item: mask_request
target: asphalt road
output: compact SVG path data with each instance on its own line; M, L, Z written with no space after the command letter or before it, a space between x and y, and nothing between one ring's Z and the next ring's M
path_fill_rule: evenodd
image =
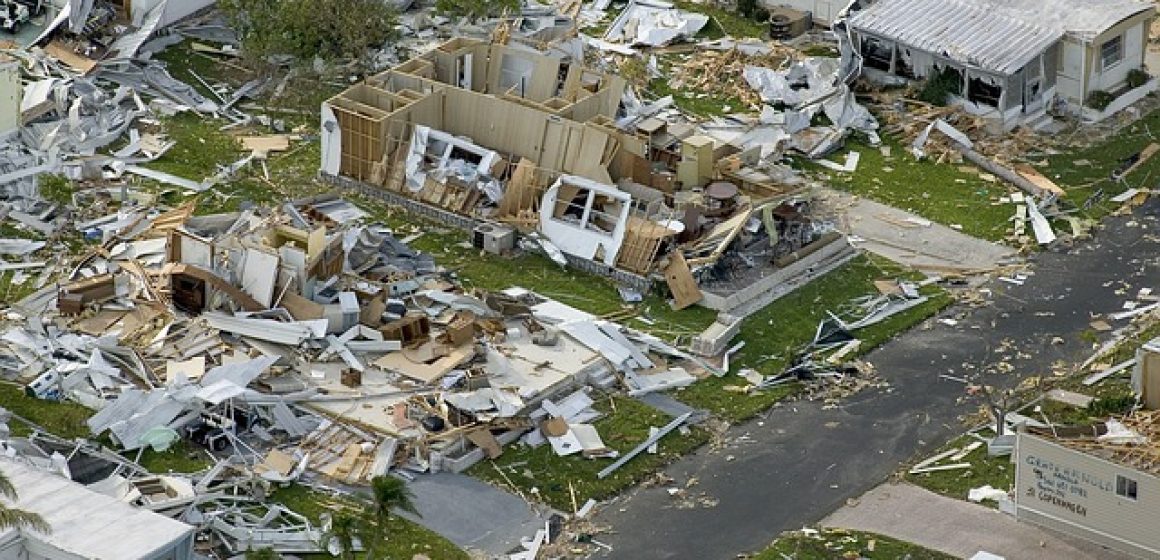
M751 422L729 429L726 446L686 457L666 470L674 483L640 489L601 510L596 521L611 526L612 533L597 537L614 549L596 556L621 559L725 559L763 548L781 532L815 523L832 511L887 479L902 463L929 452L963 429L958 416L975 409L978 403L964 397L964 385L938 375L965 376L1005 361L1014 366L1013 372L989 374L988 383L1014 385L1020 376L1049 372L1058 360L1076 364L1091 354L1092 345L1080 339L1093 314L1116 311L1142 287L1155 287L1160 293L1160 239L1155 236L1160 205L1150 202L1133 216L1108 219L1095 238L1065 253L1041 253L1032 258L1033 275L1021 287L993 281L991 303L982 307L949 309L941 316L959 319L953 328L930 320L867 355L890 387L868 390L844 400L839 407L824 410L820 403L788 403ZM667 488L686 485L695 476L696 482L686 492L705 498L694 508L670 495Z

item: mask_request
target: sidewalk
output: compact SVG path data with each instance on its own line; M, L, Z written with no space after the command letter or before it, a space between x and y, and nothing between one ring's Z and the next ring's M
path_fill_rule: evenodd
M895 484L887 483L875 488L821 521L822 526L873 532L967 559L981 550L1013 560L1128 560L1128 556L1027 523L1017 521L1014 517L983 506L942 496L908 483Z

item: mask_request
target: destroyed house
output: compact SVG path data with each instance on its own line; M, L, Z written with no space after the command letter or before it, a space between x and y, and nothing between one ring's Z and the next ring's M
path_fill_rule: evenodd
M1128 74L1143 67L1149 26L1155 15L1153 4L1134 0L1052 0L1045 2L1026 0L880 0L848 16L847 24L863 61L864 75L873 80L891 75L914 80L941 79L957 101L970 111L992 118L1009 128L1021 123L1033 124L1055 105L1077 114L1095 91L1120 96L1102 113L1106 115L1138 99L1155 88L1153 80L1131 90Z
M194 527L156 513L135 507L53 473L16 460L5 458L0 460L0 469L20 494L12 507L40 515L52 528L51 533L44 534L24 529L8 529L0 532L0 560L188 560L193 558Z
M140 47L155 33L173 24L207 10L217 4L215 0L43 0L39 2L23 2L32 18L17 18L7 20L8 30L19 45L26 48L41 47L46 55L82 74L90 74L100 60L124 62L132 58Z
M624 79L588 70L580 64L518 48L456 38L427 53L380 74L328 100L323 107L323 173L419 192L424 189L423 177L415 174L415 157L441 158L441 164L460 159L483 175L496 174L506 158L525 158L537 167L609 183L606 154L616 149L615 140L593 123L606 122L616 114L624 88Z
M549 256L555 251L570 264L639 288L648 287L650 275L673 265L690 290L686 306L701 299L686 266L671 256L680 252L693 268L712 266L758 210L750 201L761 199L776 206L801 187L785 185L758 168L758 154L701 135L693 125L669 122L655 116L660 106L638 103L628 109L623 78L592 70L567 57L540 53L518 44L507 45L457 38L383 73L373 76L323 103L321 175L341 186L354 187L415 212L466 228L484 227L478 246L512 247L514 236L505 245L496 241L495 225L539 235Z

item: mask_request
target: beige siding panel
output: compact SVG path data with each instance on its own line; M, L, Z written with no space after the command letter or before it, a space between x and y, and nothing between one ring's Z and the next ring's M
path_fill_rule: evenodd
M1153 556L1160 554L1160 479L1057 444L1031 435L1020 433L1016 450L1016 503L1019 518L1038 523L1131 553ZM1125 498L1116 494L1117 474L1137 482L1137 500Z
M551 169L560 169L565 155L568 151L568 141L567 128L563 120L559 118L546 118L543 136L543 152L542 159L537 163L539 167Z

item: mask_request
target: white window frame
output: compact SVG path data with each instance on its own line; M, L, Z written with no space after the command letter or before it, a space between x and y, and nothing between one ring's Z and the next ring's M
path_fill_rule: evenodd
M1138 500L1138 480L1121 475L1116 475L1116 481L1115 494L1119 497L1135 501Z
M1106 70L1113 68L1122 62L1125 58L1124 45L1124 35L1121 34L1106 41L1100 45L1100 53L1101 69ZM1109 63L1105 50L1109 45L1113 45L1117 46L1115 59Z

